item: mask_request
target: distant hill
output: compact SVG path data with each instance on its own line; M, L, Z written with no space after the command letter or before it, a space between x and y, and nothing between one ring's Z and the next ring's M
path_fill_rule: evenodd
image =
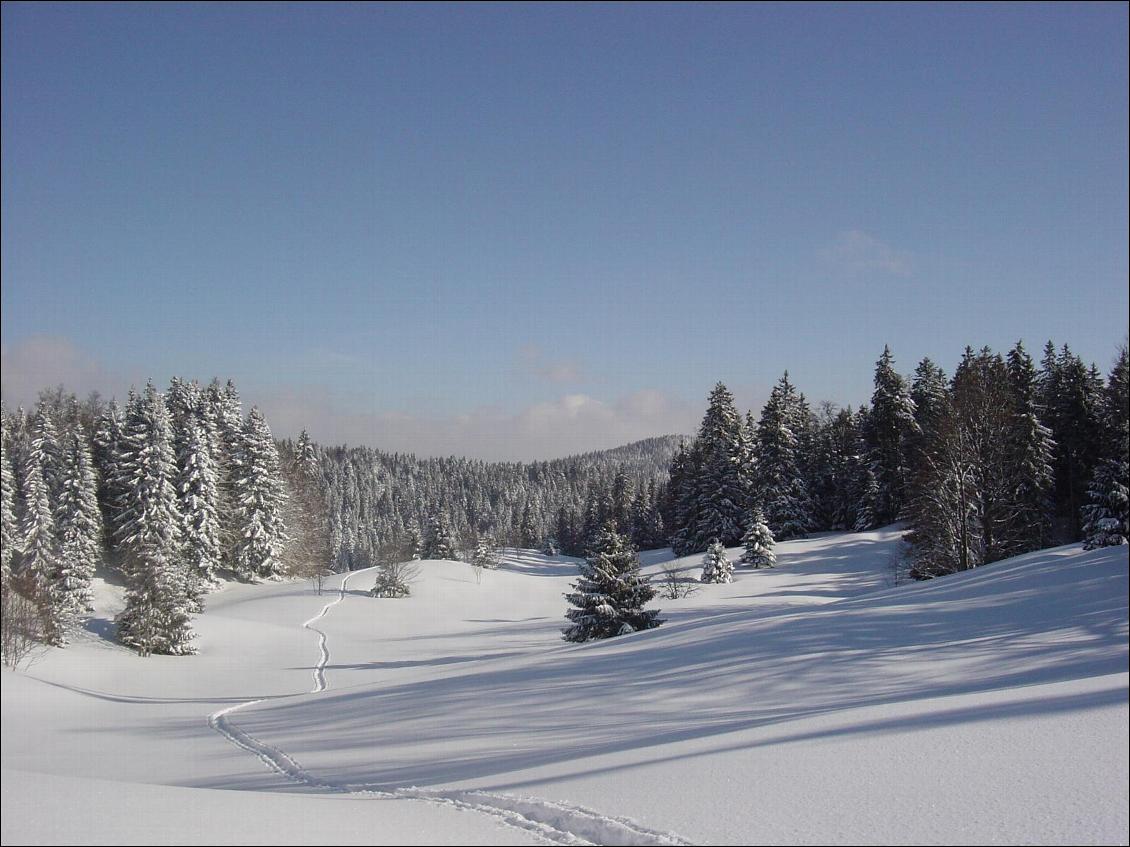
M458 457L418 458L409 454L389 453L369 447L317 447L338 568L368 566L382 545L425 527L432 514L443 512L456 539L489 532L500 541L516 537L527 511L536 539L554 536L562 514L575 521L583 518L589 499L610 490L615 476L622 471L626 476L631 498L654 485L660 492L666 482L671 460L684 436L666 435L559 459L531 462L492 462ZM285 457L294 447L290 441L279 443Z

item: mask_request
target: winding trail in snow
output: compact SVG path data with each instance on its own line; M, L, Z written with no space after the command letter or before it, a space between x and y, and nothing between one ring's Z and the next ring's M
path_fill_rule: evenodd
M229 718L235 713L263 702L267 697L235 704L213 712L208 718L209 726L237 747L258 757L266 767L294 782L320 792L365 795L385 799L415 800L488 815L506 825L526 832L547 843L574 845L692 845L689 841L673 833L649 829L628 818L607 816L584 807L536 798L470 790L440 790L411 787L390 788L378 785L337 783L315 776L284 751L265 743L237 727ZM319 634L320 657L313 670L313 687L309 694L327 691L326 667L331 657L325 632L313 626L346 598L347 583L354 573L343 576L337 597L301 626Z

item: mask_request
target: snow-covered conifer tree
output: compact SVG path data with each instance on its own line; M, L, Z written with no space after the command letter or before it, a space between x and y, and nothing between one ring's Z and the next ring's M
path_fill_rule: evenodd
M6 593L9 588L12 572L12 565L19 538L19 528L15 511L15 479L8 448L7 416L5 413L0 420L0 590Z
M471 563L473 567L495 570L499 567L500 562L499 551L492 537L487 534L482 534L477 539L471 559Z
M183 519L179 511L175 486L177 473L170 418L163 398L149 382L143 396L132 396L126 412L119 449L122 474L122 501L115 536L123 554L122 565L127 584L125 608L117 618L119 639L143 655L154 653L181 655L195 653L190 618L192 604L187 591L188 580L183 555Z
M717 583L729 583L733 581L733 565L727 558L724 547L720 541L714 540L708 548L703 559L703 571L699 581L706 584Z
M103 535L102 515L97 499L97 482L90 449L81 431L76 429L69 434L62 458L63 465L60 483L60 495L54 511L56 530L60 547L59 564L55 574L56 592L64 618L70 622L93 608L92 580L102 555Z
M282 514L286 496L281 474L279 455L267 423L258 409L253 407L246 423L234 480L237 538L233 559L235 572L245 579L266 579L278 577L283 573L282 553L288 537Z
M1054 443L1050 431L1040 420L1038 404L1038 375L1032 360L1019 341L1008 355L1008 375L1011 391L1012 408L1008 436L1008 486L1010 506L1005 528L1008 538L1008 552L1016 555L1047 546L1051 534Z
M776 556L774 549L775 540L760 509L755 507L751 512L749 520L749 527L743 539L744 553L741 561L756 568L766 567L771 568L775 566Z
M775 386L763 410L758 426L758 457L756 487L758 501L762 503L766 519L776 538L782 540L805 537L812 524L812 506L804 474L800 466L799 447L795 431L803 406L786 373Z
M443 559L456 560L455 544L450 531L447 515L443 510L438 510L433 513L429 521L427 534L424 539L421 555L423 559Z
M1130 539L1130 413L1130 371L1127 348L1123 346L1109 376L1104 392L1103 423L1105 432L1103 456L1095 470L1088 494L1088 502L1083 508L1083 530L1086 549L1124 544Z
M742 421L734 404L733 396L721 382L711 392L707 409L696 442L699 461L694 487L696 500L692 546L700 550L705 548L713 538L727 544L736 544L743 535L746 504L749 494L745 481L745 468L743 464L747 452Z
M637 556L625 537L618 532L613 523L607 523L596 536L589 556L580 566L580 576L565 597L572 606L565 614L572 624L563 630L563 639L573 642L582 642L625 634L659 626L658 610L647 610L643 607L655 597L655 591L641 575Z
M419 527L415 520L410 520L405 529L405 554L409 560L419 560L421 557L421 552L423 547L423 543Z
M22 489L24 510L21 524L20 565L17 577L20 583L20 593L33 600L39 610L48 642L59 647L66 643L65 631L69 622L58 594L56 580L60 567L60 553L52 501L45 468L58 457L54 426L42 408L30 421L29 440L23 461ZM53 470L58 479L58 467Z
M190 414L182 422L177 440L177 490L180 513L183 519L184 559L187 580L186 591L195 611L202 611L202 597L220 584L215 571L221 564L220 527L217 511L219 504L218 483L206 432L195 416Z
M894 370L894 360L889 347L885 346L882 354L876 365L873 393L867 433L872 470L876 481L878 496L874 506L875 518L879 525L895 521L902 512L905 493L906 461L906 440L914 425L914 404L910 397L904 378Z

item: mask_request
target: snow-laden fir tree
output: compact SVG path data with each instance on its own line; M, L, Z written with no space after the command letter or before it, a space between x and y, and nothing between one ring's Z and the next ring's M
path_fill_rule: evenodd
M19 528L15 511L15 478L8 448L7 414L4 414L0 421L0 590L5 593L9 590L14 556L18 544Z
M97 499L97 484L90 447L82 433L76 429L67 436L62 458L62 469L59 498L54 513L60 552L59 563L55 578L55 589L63 617L68 621L75 621L84 613L93 610L92 580L102 556L103 534L102 514Z
M499 550L492 537L488 534L483 534L478 536L471 558L471 563L473 567L491 570L499 569L500 561Z
M203 596L220 585L216 572L221 564L220 527L217 511L219 504L218 484L208 437L196 415L189 413L181 424L176 446L178 475L177 490L180 513L183 519L184 557L187 581L186 590L194 611L203 611Z
M733 581L733 564L728 560L724 547L720 541L714 540L708 548L703 559L703 569L700 581L707 584L718 583L729 583Z
M741 561L755 568L774 568L776 561L776 555L774 549L775 540L760 508L755 508L751 511L748 523L750 527L743 538L744 552Z
M455 546L445 511L438 510L433 513L429 521L421 553L423 559L442 559L453 560L457 559Z
M876 366L868 429L866 433L872 470L876 483L878 496L873 508L877 526L896 521L902 512L905 490L906 464L906 440L914 426L914 408L904 378L894 370L894 358L886 345Z
M283 551L288 538L283 516L286 494L282 479L279 455L268 425L257 407L252 407L243 431L244 436L238 455L233 482L235 492L237 539L233 557L234 570L241 578L253 580L277 578L283 574Z
M112 542L112 530L120 523L118 514L123 494L121 489L123 474L120 465L119 444L121 440L123 419L121 410L115 400L111 400L98 416L95 422L92 442L94 463L99 484L98 498L106 531L105 540Z
M305 427L300 433L295 445L294 454L295 467L308 477L316 478L320 471L317 452Z
M759 419L757 436L758 456L756 483L756 495L764 510L765 517L776 538L780 540L805 537L812 524L811 503L799 456L799 446L795 430L804 413L803 400L789 381L787 371L774 387Z
M187 573L182 553L183 521L179 511L175 486L177 473L170 419L163 398L149 382L143 396L132 396L126 411L119 448L121 468L122 500L115 536L122 554L122 567L127 583L125 608L117 618L119 641L145 655L153 653L180 655L195 653L190 617L192 604L187 591Z
M702 551L714 538L725 544L737 544L744 531L744 520L749 491L747 468L743 463L747 452L742 420L735 406L733 397L724 384L718 382L712 391L696 443L698 462L693 484L696 501L692 546Z
M409 560L420 560L423 546L422 536L418 525L415 520L410 520L405 529L404 542L405 554Z
M1017 555L1047 546L1051 536L1054 444L1050 431L1040 420L1038 401L1038 373L1032 360L1019 341L1008 355L1007 365L1012 404L1008 441L1007 469L1010 506L1006 521L1007 545L1009 554Z
M655 591L641 575L638 558L625 537L618 532L614 524L608 522L597 534L588 557L580 566L580 576L573 586L573 591L564 595L572 607L565 614L571 624L562 631L565 641L580 642L616 636L660 626L659 610L648 610L643 607L655 597Z
M1092 475L1099 460L1103 442L1102 410L1103 406L1103 390L1101 378L1064 344L1051 374L1042 375L1046 387L1051 385L1051 406L1045 410L1055 444L1056 500L1059 505L1058 514L1063 529L1060 540L1078 540L1082 538L1082 507L1087 501Z
M65 645L65 630L69 622L57 592L56 578L61 567L56 524L45 467L54 461L57 451L54 428L45 411L40 409L30 422L27 447L24 452L22 483L23 512L20 536L20 564L16 575L20 593L35 603L42 621L47 642L57 646Z
M240 465L244 458L245 425L240 398L234 383L230 380L222 386L218 379L214 379L203 393L201 415L206 433L210 436L213 461L216 472L219 497L220 541L224 565L234 571L238 572L235 555L241 541L243 528L240 522L240 480L247 478Z
M1083 528L1085 549L1126 544L1130 538L1130 430L1130 371L1127 348L1123 346L1111 371L1104 391L1103 424L1105 434L1103 456L1095 470L1088 494L1088 502L1083 509Z

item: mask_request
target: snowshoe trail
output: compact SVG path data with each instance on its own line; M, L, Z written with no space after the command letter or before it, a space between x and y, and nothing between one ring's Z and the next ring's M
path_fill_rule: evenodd
M209 726L235 746L258 757L265 766L292 781L319 792L366 795L378 798L427 802L491 816L503 824L523 831L547 843L574 845L691 845L689 841L673 833L651 830L627 818L606 816L583 807L541 799L470 790L436 790L411 787L393 788L375 785L354 785L331 782L315 776L284 751L267 744L235 726L228 716L272 698L261 698L229 706L212 713L208 719ZM313 695L328 690L325 669L331 657L325 632L312 626L345 599L350 573L342 579L338 596L301 626L319 634L319 659L313 670Z

